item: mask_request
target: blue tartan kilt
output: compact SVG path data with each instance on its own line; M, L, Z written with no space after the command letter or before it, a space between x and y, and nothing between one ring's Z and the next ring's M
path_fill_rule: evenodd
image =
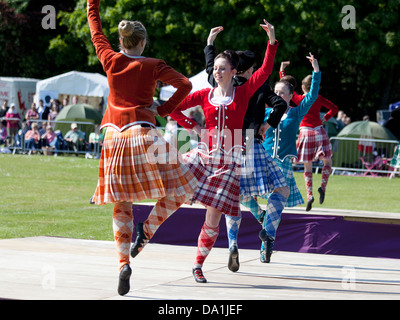
M267 195L275 190L275 189L283 187L287 185L284 175L271 156L267 153L259 139L255 139L252 148L248 148L245 155L242 156L240 187L240 196L256 196Z
M290 190L290 194L286 204L285 207L293 207L304 204L304 201L302 196L297 186L293 172L292 165L293 167L293 161L291 157L286 157L282 162L278 159L274 159L275 162L282 172L285 178ZM268 197L263 196L263 198L267 199Z

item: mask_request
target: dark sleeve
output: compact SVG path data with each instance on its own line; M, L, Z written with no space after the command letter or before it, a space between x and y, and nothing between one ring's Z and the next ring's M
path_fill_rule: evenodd
M268 119L267 118L267 122L271 127L276 128L281 120L281 119L287 108L287 105L285 101L280 97L276 95L268 84L267 83L264 87L264 91L265 103L266 104L273 109Z
M217 85L213 77L214 61L214 60L216 56L216 51L214 46L212 45L207 45L204 49L205 58L206 64L206 71L208 75L208 81L212 87L216 87Z

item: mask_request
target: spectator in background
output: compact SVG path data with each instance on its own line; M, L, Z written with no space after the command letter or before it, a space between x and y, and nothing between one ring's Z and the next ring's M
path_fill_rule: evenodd
M75 94L72 98L72 105L80 103L79 102L79 97L76 95Z
M86 158L93 158L93 155L97 150L100 154L101 150L102 144L104 137L104 135L101 131L99 134L99 125L96 125L95 127L95 131L91 133L90 133L88 141L88 153L86 154Z
M65 97L63 99L62 105L60 107L59 111L63 110L62 109L68 105L69 105L69 98Z
M383 126L385 127L394 134L394 135L400 142L400 107L398 107L392 111L391 114L390 118L385 122Z
M201 107L197 106L199 107L194 108L190 113L189 118L195 121L199 126L203 127L205 124L204 114L201 108Z
M50 152L56 149L59 149L58 141L57 136L53 129L51 125L46 126L46 133L45 133L41 136L42 144L42 149L44 154L47 155L51 154Z
M345 125L346 126L351 123L351 117L347 116L345 116L344 121L343 121Z
M0 118L6 117L5 116L9 108L8 105L8 101L6 100L4 100L1 106L0 111ZM6 124L7 124L5 120L2 120L3 125L6 126Z
M336 117L337 122L339 125L339 131L345 127L344 120L344 119L346 116L346 115L343 110L339 110L337 114L337 119Z
M177 135L178 129L177 122L169 116L168 115L167 120L168 120L166 126L164 137L165 141L169 143L176 147L177 145Z
M37 111L39 115L39 119L46 120L47 120L49 112L49 107L45 106L44 107L44 103L42 99L39 100L39 105L37 109Z
M85 137L84 133L80 130L79 131L78 126L76 123L72 123L71 126L71 130L67 132L64 138L68 145L68 149L70 150L74 150L76 152L82 149L83 146L85 142Z
M52 127L54 130L55 124L54 122L53 122L57 116L59 112L59 105L55 103L53 103L51 107L51 110L48 116L48 119L49 123Z
M59 100L57 99L53 99L52 102L50 109L51 109L53 105L56 105L58 110L60 110L61 106L61 104Z
M27 120L26 125L27 123L28 128L31 128L31 124L33 124L28 120L35 120L39 119L39 114L36 109L36 104L33 102L32 101L31 108L26 112L25 116L25 120Z
M40 140L41 136L39 131L38 129L38 125L35 121L31 126L31 130L28 130L25 135L25 148L29 150L30 150L30 154L31 152L35 153L35 151L41 148Z
M24 147L25 135L28 131L28 127L25 120L22 121L21 129L19 129L17 134L15 137L15 139L14 146L18 148L22 148L23 145Z
M0 145L8 145L6 144L7 136L7 130L5 126L4 126L2 122L0 122Z
M13 145L15 137L17 134L20 127L20 116L18 112L16 110L15 105L16 104L12 103L5 116L7 123L8 147L9 146Z
M43 121L40 126L39 122L38 125L39 132L41 136L46 133L46 129L48 124L47 121Z

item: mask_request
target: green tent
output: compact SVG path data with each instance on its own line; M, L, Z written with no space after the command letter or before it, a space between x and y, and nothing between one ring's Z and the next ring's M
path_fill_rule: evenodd
M395 136L387 129L376 122L370 121L358 121L349 124L341 130L337 136L348 137L355 137L366 136L370 137L374 139L393 140L397 140Z
M338 167L357 168L361 167L361 162L360 157L364 157L369 158L373 157L372 152L374 151L378 152L378 155L383 155L390 157L394 151L395 144L382 142L369 143L369 149L365 146L363 147L362 143L357 139L364 139L391 140L397 141L396 137L386 128L373 121L358 121L349 124L340 131L337 135L338 139L332 139L333 155L333 167ZM358 140L351 140L339 139L342 138L354 138Z
M55 119L55 121L63 121L86 122L90 122L94 124L100 124L102 120L102 114L96 109L92 106L87 104L77 104L73 105L69 105L63 108L59 113ZM55 130L60 130L64 136L71 128L71 123L56 123ZM94 131L94 126L87 124L78 124L78 128L82 131L86 133L86 137L88 138L89 134Z

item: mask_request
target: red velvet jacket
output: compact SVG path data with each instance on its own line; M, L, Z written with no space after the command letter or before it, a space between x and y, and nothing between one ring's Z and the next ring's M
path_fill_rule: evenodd
M278 47L278 40L274 45L268 44L263 63L261 67L241 86L234 87L233 96L230 102L222 105L214 104L211 100L212 93L215 88L209 88L197 91L189 95L175 111L169 115L185 128L190 129L196 126L196 123L182 113L183 110L199 105L203 108L209 140L202 142L208 143L209 153L219 149L229 153L235 147L243 148L242 137L242 129L244 117L247 109L249 100L257 90L268 78L272 72L275 55Z
M300 124L300 128L303 127L308 127L313 128L324 125L320 117L320 112L323 107L330 110L324 115L325 121L327 121L338 113L339 109L337 106L327 99L320 95L319 94L317 100L313 104L308 112L304 117ZM298 106L302 100L306 96L295 93L294 91L292 101ZM279 71L280 78L286 75L284 71Z
M168 101L158 108L158 113L163 117L172 112L191 91L192 85L188 79L161 60L152 58L130 56L122 52L115 52L112 48L108 40L103 33L100 20L99 9L100 0L88 0L87 5L87 16L91 33L91 38L96 50L97 55L107 76L110 91L108 99L108 106L102 121L101 127L111 126L122 131L134 124L143 123L150 123L155 125L156 123L153 113L145 109L153 104L153 98L157 80L159 80L173 86L178 89Z

